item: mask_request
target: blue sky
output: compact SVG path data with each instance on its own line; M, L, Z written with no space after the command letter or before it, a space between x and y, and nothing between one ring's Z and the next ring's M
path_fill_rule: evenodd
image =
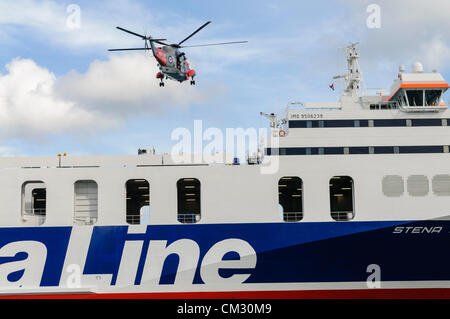
M135 154L139 147L154 147L159 152L168 152L175 142L170 140L171 132L178 127L193 128L193 120L202 119L204 127L232 128L267 127L267 120L259 116L259 112L280 112L287 103L294 101L332 102L338 100L339 92L328 89L333 75L344 72L343 51L338 48L360 40L361 65L367 87L389 89L400 64L405 64L407 72L414 61L422 61L426 72L436 68L446 79L450 78L450 23L447 15L450 10L450 2L445 0L423 1L414 0L374 1L349 0L333 1L199 1L149 1L127 0L106 1L0 0L0 140L0 155L52 155L62 152L70 154ZM248 40L248 44L185 49L186 54L197 73L196 86L171 82L161 89L156 78L156 63L150 55L142 52L110 53L108 48L141 46L141 40L115 29L119 26L155 37L167 38L169 42L178 42L208 20L213 22L185 44L189 45L213 42ZM372 3L380 7L381 28L368 28L366 21L370 13L366 9ZM67 28L67 20L71 14L67 9L73 3L80 8L80 28Z

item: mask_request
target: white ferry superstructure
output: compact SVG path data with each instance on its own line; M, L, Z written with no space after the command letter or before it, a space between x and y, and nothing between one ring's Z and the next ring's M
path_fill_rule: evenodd
M272 137L264 148L264 161L278 160L278 169L270 174L261 174L261 162L248 159L250 165L175 164L169 155L146 154L121 156L66 156L0 158L0 199L2 206L0 217L0 297L63 297L216 298L271 298L399 296L450 296L450 260L445 252L450 243L450 114L442 96L450 86L438 72L425 73L418 62L409 74L402 69L387 95L379 92L373 96L361 94L362 86L357 45L347 47L348 74L342 76L347 86L338 103L294 104L287 108L282 120L270 115Z

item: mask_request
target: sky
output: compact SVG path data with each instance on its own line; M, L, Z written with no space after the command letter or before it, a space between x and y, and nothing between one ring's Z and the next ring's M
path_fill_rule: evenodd
M171 132L180 127L192 130L195 120L203 120L203 128L252 128L267 127L269 121L258 114L262 112L281 114L287 104L294 101L309 102L333 102L338 100L341 92L329 89L333 76L345 72L344 47L350 43L360 41L360 64L367 88L382 88L387 92L402 63L409 72L412 62L421 61L426 73L436 68L446 79L450 79L450 0L346 0L324 1L215 0L155 1L123 0L60 1L46 0L0 0L0 156L54 155L64 152L70 155L137 154L137 148L154 148L158 153L169 152L176 141L171 141ZM213 22L184 44L189 45L217 42L248 40L245 44L183 49L191 65L196 71L196 85L168 81L162 89L155 76L158 71L156 62L148 52L107 52L111 48L138 47L143 45L142 40L117 30L117 26L174 43L182 40L206 21ZM445 103L450 98L446 92Z

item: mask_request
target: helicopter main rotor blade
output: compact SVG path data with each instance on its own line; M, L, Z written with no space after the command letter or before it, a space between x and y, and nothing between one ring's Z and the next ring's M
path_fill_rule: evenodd
M235 41L233 42L216 43L208 44L195 45L187 46L180 46L180 48L198 47L209 46L226 45L231 44L248 43L248 41Z
M162 45L168 46L169 44L162 42L163 41L167 39L152 39L149 41L152 41Z
M136 33L125 29L120 27L115 27L120 30L136 36L142 38L143 40L147 40L147 37Z
M190 38L197 33L206 26L210 23L212 22L210 21L207 22L191 34L186 38L180 42L178 43L178 47L179 46Z
M149 48L125 48L123 49L110 49L107 51L125 51L140 50L152 50Z

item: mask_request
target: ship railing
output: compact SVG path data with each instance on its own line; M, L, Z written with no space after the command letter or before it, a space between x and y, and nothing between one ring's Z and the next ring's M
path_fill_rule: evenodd
M25 209L24 214L24 215L31 216L35 215L44 216L46 215L46 209L44 208L33 208L29 209Z
M339 221L345 221L352 220L354 217L354 212L352 211L339 211L335 212L331 212L331 216L334 220Z
M294 222L302 220L303 216L303 212L283 212L283 220L286 222Z
M128 224L135 225L139 225L141 222L141 216L139 215L127 215L126 217L126 221Z
M401 111L409 113L412 112L437 112L442 111L448 109L448 106L446 105L426 106L404 106L400 105L399 108Z
M46 209L42 208L40 209L28 209L24 211L22 215L22 219L24 223L36 226L40 226L41 225L45 222L46 216Z
M77 225L92 225L96 223L97 219L97 217L85 216L78 216L74 218L74 223Z
M199 221L200 220L200 216L199 214L189 213L178 213L178 217L177 218L180 223L184 223L188 224L191 223L195 223Z

